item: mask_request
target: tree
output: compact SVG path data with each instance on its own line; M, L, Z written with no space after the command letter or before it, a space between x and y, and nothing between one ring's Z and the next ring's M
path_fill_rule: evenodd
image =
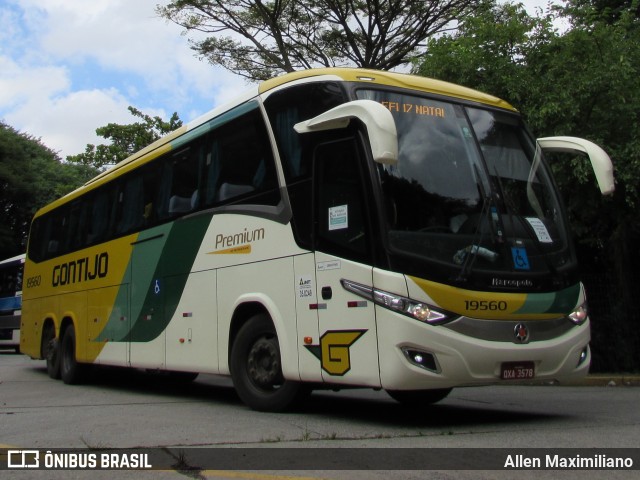
M575 25L591 25L595 23L601 22L612 24L618 21L624 16L631 15L637 18L640 17L640 2L637 0L565 0L565 6L554 8L559 11Z
M577 240L587 291L597 293L589 297L594 321L594 368L602 370L640 370L640 359L637 354L640 338L635 324L640 318L636 312L635 297L640 286L640 253L634 246L640 242L640 225L637 221L637 210L640 206L640 85L640 25L637 14L638 2L569 0L564 7L535 18L528 16L522 6L497 3L465 21L457 32L430 40L427 53L414 67L416 72L486 91L506 99L522 112L536 136L573 135L590 139L604 147L615 162L616 192L613 198L600 198L589 164L581 158L565 159L550 162L563 195ZM569 20L571 28L561 33L553 28L554 15L560 15Z
M128 109L133 116L140 118L144 121L125 125L111 123L96 129L96 134L112 141L108 144L97 145L88 144L83 153L67 157L67 161L72 163L92 166L99 169L116 164L174 130L182 126L182 122L175 111L168 121L163 120L160 116L151 117L129 105Z
M486 0L440 0L426 1L404 0L277 0L265 2L261 0L173 0L165 7L158 6L157 11L161 16L185 28L187 32L202 32L212 35L202 40L191 40L192 48L200 57L253 81L269 79L279 73L321 66L328 67L350 65L388 70L408 63L424 45L426 38L455 26L454 21L463 19L474 12Z
M622 223L622 216L640 207L640 187L637 182L640 172L640 84L636 81L640 76L640 30L633 16L622 14L621 19L611 24L604 21L575 27L561 34L553 28L553 14L548 13L538 18L529 17L521 5L497 4L472 18L467 19L457 33L430 40L428 52L415 67L417 73L459 83L497 95L509 101L521 111L537 136L568 134L588 138L605 147L614 160L618 190L614 199L603 204L593 186L593 176L586 161L558 162L553 165L562 189L575 193L568 200L569 208L578 220L576 226L582 238L596 245L610 236L612 229L611 222ZM602 217L602 204L612 209L611 216ZM576 12L573 6L568 11L558 13Z
M31 136L20 132L0 121L0 211L3 219L0 225L0 258L4 258L24 252L28 230L32 218L37 209L73 190L97 174L96 170L89 166L62 164L56 153Z

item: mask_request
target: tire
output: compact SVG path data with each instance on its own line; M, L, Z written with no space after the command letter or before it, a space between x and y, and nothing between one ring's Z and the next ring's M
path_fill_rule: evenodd
M76 339L74 326L70 325L65 331L62 340L59 353L60 371L60 375L64 383L70 385L82 383L85 376L86 365L81 364L76 361L75 351L76 347Z
M231 354L230 365L231 374L234 386L241 400L251 408L259 411L274 412L280 412L290 409L301 402L310 393L310 389L298 382L284 379L282 372L280 350L275 329L268 315L260 314L248 320L240 329L233 343Z
M43 332L41 343L41 354L46 360L46 364L48 376L53 379L60 379L60 365L59 344L58 339L55 338L55 329L49 325Z
M444 389L418 390L408 390L404 391L400 390L387 390L387 392L392 398L401 403L413 407L419 407L436 403L445 398L452 390L452 388L446 388Z

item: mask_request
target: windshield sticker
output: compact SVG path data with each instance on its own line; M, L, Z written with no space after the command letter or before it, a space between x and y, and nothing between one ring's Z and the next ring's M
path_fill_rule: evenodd
M395 112L407 114L421 115L445 118L445 109L441 107L436 107L427 105L423 105L411 103L404 103L389 101L383 101L380 103L392 112Z
M541 219L532 217L526 217L526 219L529 223L533 229L538 239L542 243L553 243L553 240L550 235L546 227Z
M524 270L530 270L530 265L526 251L526 249L521 247L512 247L511 250L515 269Z
M328 230L330 231L348 228L348 205L340 205L342 206L329 207L329 219Z

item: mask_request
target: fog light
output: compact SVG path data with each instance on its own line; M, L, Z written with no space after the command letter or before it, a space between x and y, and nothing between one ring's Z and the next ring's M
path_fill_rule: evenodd
M414 365L429 371L436 373L440 373L440 369L436 359L435 355L431 353L409 348L402 348L402 352L410 363Z
M588 345L584 347L584 348L581 352L577 365L578 366L582 365L588 358L589 356L589 345Z

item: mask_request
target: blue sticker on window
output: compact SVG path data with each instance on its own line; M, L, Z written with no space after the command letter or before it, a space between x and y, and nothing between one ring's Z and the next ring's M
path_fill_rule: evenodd
M515 269L524 270L530 270L530 265L527 254L525 248L516 247L512 247L511 250Z

